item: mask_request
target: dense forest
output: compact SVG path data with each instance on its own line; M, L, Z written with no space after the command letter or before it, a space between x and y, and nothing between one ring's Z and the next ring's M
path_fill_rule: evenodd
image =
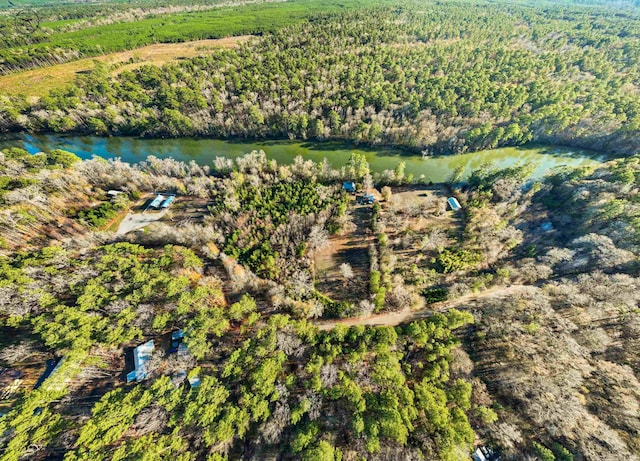
M485 165L462 183L456 171L447 185L408 184L402 167L372 176L363 157L354 154L348 165L339 170L299 158L290 166L278 165L257 151L235 161L220 158L208 167L152 158L138 165L98 159L82 161L63 150L32 156L16 148L1 153L3 250L0 259L1 367L23 372L25 383L34 383L47 359L65 357L57 371L34 391L24 384L0 402L0 459L167 459L283 459L465 459L474 445L485 444L512 460L635 460L640 446L638 334L638 206L640 161L636 156L597 166L558 170L539 183L526 180L532 168L522 165L500 170ZM172 190L180 195L175 209L143 231L120 235L90 218L111 203L103 191L114 188L124 192L115 205L128 209L154 190ZM127 349L153 338L156 346L142 383L123 385ZM347 177L381 197L373 206L359 204L340 187ZM363 266L348 252L349 263L342 263L335 247L345 239L362 248ZM167 336L182 329L188 353L172 353ZM465 208L460 212L445 211L446 196L453 191ZM337 258L332 276L319 263L328 250ZM358 314L381 325L358 324ZM187 380L196 377L201 384L192 388Z
M587 147L621 155L630 155L638 148L639 116L640 22L634 10L622 9L618 12L582 7L566 7L456 3L434 5L402 3L393 8L337 13L281 29L234 50L218 50L208 57L195 58L159 68L148 66L113 77L107 67L100 65L89 75L80 76L76 86L54 91L36 102L8 94L0 98L0 127L4 130L23 130L153 136L279 137L352 140L357 142L405 146L423 153L451 153L536 141Z
M0 87L0 130L158 137L194 136L336 140L401 147L429 156L536 142L588 147L609 157L576 168L560 167L533 181L534 164L518 163L499 169L487 162L466 175L463 166L438 185L410 175L403 161L374 173L363 153L352 153L340 168L298 157L283 165L257 150L235 159L218 157L207 166L151 156L136 164L96 157L84 160L62 149L32 154L18 147L0 149L0 461L161 460L466 460L481 447L492 461L640 461L640 15L630 2L398 2L384 8L381 2L298 0L279 5L176 0L47 5L45 0L16 0L16 4L37 3L42 28L32 37L20 33L21 22L0 1L0 73L160 42L247 33L256 35L235 49L213 49L205 56L119 70L99 62L72 85L36 99Z

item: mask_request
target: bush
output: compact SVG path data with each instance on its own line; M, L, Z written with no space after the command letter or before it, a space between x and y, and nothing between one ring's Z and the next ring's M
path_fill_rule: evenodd
M66 151L57 149L52 151L47 154L47 164L53 166L60 166L64 168L67 168L80 161L81 159L73 153Z
M421 294L425 299L428 304L445 301L448 297L448 291L446 287L439 287L435 288L428 288L423 290Z
M498 416L495 411L490 408L483 406L479 406L476 410L476 412L483 424L493 424L498 420Z
M556 461L556 458L552 451L544 446L536 442L533 442L533 448L536 454L537 454L541 461Z
M551 449L555 455L556 461L573 461L574 457L569 450L559 443L557 442L553 444Z
M448 273L471 268L481 262L482 256L480 252L466 249L445 249L435 258L435 262L437 270L444 273Z
M105 202L93 208L87 210L83 210L78 213L78 219L85 222L89 226L97 228L105 225L119 213L125 206L109 202Z
M377 312L384 308L386 296L386 289L384 288L380 288L376 294L374 303L376 307L376 312Z
M370 272L370 293L372 294L376 294L379 290L380 289L380 285L381 275L379 271L375 270Z

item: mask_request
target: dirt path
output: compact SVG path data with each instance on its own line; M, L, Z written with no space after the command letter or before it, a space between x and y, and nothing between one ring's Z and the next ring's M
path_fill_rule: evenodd
M435 303L424 309L417 311L412 311L408 309L401 311L363 317L348 318L331 321L322 321L314 322L319 329L324 331L329 330L339 325L343 325L348 327L358 325L385 326L394 326L430 316L435 312L444 312L461 304L489 296L500 296L511 295L536 287L524 285L512 285L508 287L497 287L491 288L480 293L472 293L448 302Z

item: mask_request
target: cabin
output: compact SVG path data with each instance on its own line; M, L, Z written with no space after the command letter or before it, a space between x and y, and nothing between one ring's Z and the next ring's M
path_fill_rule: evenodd
M356 186L354 182L343 182L343 190L350 193L355 193L356 191Z
M172 196L169 196L164 200L160 206L160 208L165 209L166 209L172 204L175 199L175 195L170 195Z
M454 197L449 197L447 200L447 202L452 211L456 211L460 210L462 208L460 204L456 198Z
M148 208L152 208L159 209L166 199L166 197L160 194L158 194L149 205Z
M154 344L153 340L151 340L133 349L133 354L134 368L131 372L127 373L127 383L134 381L140 382L146 378L148 374L147 368L152 356L154 349Z

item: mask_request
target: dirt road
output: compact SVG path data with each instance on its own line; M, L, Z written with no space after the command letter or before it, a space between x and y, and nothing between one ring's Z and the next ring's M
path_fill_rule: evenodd
M531 289L535 289L537 287L524 285L512 285L508 287L494 287L479 293L472 293L448 302L435 303L424 309L417 311L411 311L410 309L365 317L358 317L328 321L320 321L314 322L319 329L324 331L329 330L338 325L343 325L348 327L358 325L385 326L394 326L422 318L428 317L435 312L444 312L461 304L490 296L508 296Z

